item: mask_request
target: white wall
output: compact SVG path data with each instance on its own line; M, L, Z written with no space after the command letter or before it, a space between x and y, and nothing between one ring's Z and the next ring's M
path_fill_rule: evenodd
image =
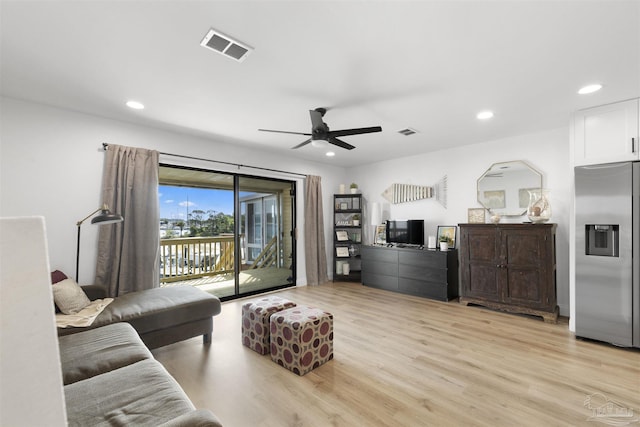
M0 216L25 216L40 215L46 217L51 268L61 270L70 275L75 275L76 233L76 222L101 205L100 192L104 157L102 142L153 149L164 152L264 167L322 177L323 188L334 189L343 179L344 169L235 146L189 135L136 125L3 97L1 99L2 123L0 130ZM81 255L79 276L82 283L92 283L94 276L98 228L87 222L82 227ZM304 253L303 221L304 191L302 180L298 179L298 243L297 247L298 273L297 284L306 284ZM291 176L277 175L246 168L239 169L214 163L161 158L176 163L212 169L291 179ZM325 190L324 218L331 218L332 212L330 198L333 190ZM329 220L326 230L327 256L331 256L332 231Z
M198 137L121 122L1 97L2 125L0 129L0 216L43 215L47 222L51 267L73 274L75 268L76 228L75 223L101 204L99 195L104 155L100 148L103 142L154 149L166 152L259 166L321 176L323 185L327 260L332 261L332 194L337 193L340 183L357 182L366 201L386 203L386 218L425 218L426 234L435 234L437 225L453 225L467 221L467 208L480 206L476 200L476 181L493 163L522 159L543 174L543 185L549 189L552 208L552 221L558 224L557 247L557 277L558 301L562 315L569 316L569 278L568 261L570 181L568 128L521 136L357 167L348 170L243 148ZM390 206L380 195L392 183L433 185L444 176L448 176L448 205L446 209L433 199ZM93 280L96 255L97 228L86 223L82 228L81 281L87 283ZM298 284L305 284L303 232L300 228L297 251L298 263ZM303 187L298 186L298 227L303 225ZM219 170L229 170L218 164L192 161L179 163ZM365 242L370 242L372 229L365 216ZM240 172L261 175L258 171L247 169ZM328 269L331 278L333 263L328 262ZM520 222L521 217L506 220Z
M477 179L494 163L521 159L543 174L543 186L549 189L552 214L551 222L558 223L556 248L558 305L563 316L569 316L569 230L570 204L572 199L569 160L569 128L565 128L462 147L363 166L350 170L347 176L348 180L358 182L364 198L369 202L385 203L385 218L410 219L425 219L425 234L435 236L437 225L454 225L467 222L467 208L480 207L477 201L476 190ZM381 193L392 183L423 185L433 185L446 174L448 179L448 201L446 210L434 199L391 205L382 198ZM504 217L502 222L522 222L526 217ZM368 226L368 235L370 240L372 226Z

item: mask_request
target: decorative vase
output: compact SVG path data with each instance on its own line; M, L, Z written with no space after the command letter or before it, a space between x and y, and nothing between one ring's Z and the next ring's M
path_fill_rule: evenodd
M448 242L440 242L440 250L443 251L448 251Z
M357 188L350 188L351 194L356 194L357 192Z
M501 218L502 217L498 214L493 214L490 219L492 223L497 224L500 222Z
M551 216L551 208L548 197L548 190L544 189L536 189L534 190L529 190L530 199L527 214L529 220L534 223L542 223L548 221Z

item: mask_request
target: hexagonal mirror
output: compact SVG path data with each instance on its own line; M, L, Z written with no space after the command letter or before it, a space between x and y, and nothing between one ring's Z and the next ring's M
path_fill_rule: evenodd
M519 216L526 213L529 202L530 190L540 190L542 186L542 175L523 161L510 161L512 162L494 163L477 181L477 199L479 203L493 214L498 214L502 216Z

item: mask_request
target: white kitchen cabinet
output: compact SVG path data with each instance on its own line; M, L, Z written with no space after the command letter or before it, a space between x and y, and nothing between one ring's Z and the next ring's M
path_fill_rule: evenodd
M640 119L639 112L639 99L630 100L577 111L573 116L574 148L574 166L607 163L640 159L639 124Z

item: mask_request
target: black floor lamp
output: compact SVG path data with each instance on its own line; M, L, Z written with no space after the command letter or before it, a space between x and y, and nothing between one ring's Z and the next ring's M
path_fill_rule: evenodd
M82 223L101 210L101 213L92 219L91 222L93 224L97 224L102 225L116 223L121 222L125 219L121 215L117 214L114 214L109 210L107 205L103 205L103 206L97 209L88 215L83 219L77 222L77 243L76 266L76 273L75 277L77 283L79 283L78 279L79 271L80 242L81 228Z

